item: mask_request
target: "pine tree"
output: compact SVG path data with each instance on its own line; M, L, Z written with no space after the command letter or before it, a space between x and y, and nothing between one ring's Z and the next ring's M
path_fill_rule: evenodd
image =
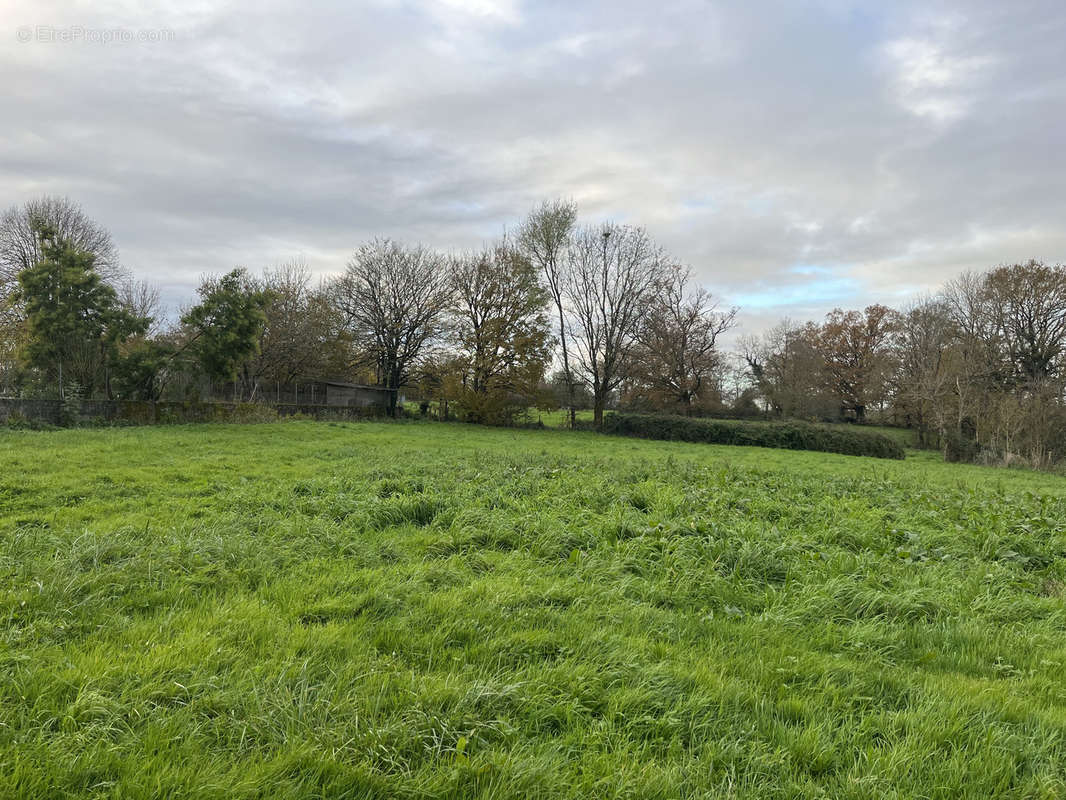
M54 369L61 399L63 395L63 364L70 359L73 351L89 343L99 345L119 314L115 292L94 269L95 256L60 238L51 226L41 223L35 226L40 244L41 258L37 263L19 273L17 297L24 305L26 314L26 335L20 354L24 364L48 372Z

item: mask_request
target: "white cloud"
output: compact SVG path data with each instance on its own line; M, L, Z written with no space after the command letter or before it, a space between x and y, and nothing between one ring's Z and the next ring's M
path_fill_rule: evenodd
M894 91L899 104L912 114L943 123L949 123L959 120L969 112L976 99L972 84L995 62L991 56L953 53L947 43L928 38L903 37L886 43L884 51L894 70Z
M458 13L482 21L511 25L519 23L521 18L517 3L510 0L429 0L431 6L439 6L438 14L451 14Z

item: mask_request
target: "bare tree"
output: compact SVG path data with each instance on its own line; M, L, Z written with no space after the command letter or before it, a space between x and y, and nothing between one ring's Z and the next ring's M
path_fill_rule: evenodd
M1062 452L1063 404L1066 376L1066 268L1031 262L999 267L983 275L966 274L950 284L944 294L958 329L960 354L955 382L957 398L956 422L958 435L975 440L990 454L1008 463L1021 456L1033 466L1044 466Z
M1026 263L1000 267L987 274L984 284L990 311L1016 378L1021 381L1036 382L1055 377L1063 370L1066 351L1066 268L1030 261Z
M927 445L942 441L947 431L947 413L953 391L952 378L957 365L955 347L957 340L957 330L952 321L949 309L942 298L928 297L917 300L900 313L896 339L896 372L893 378L895 415L908 426L917 429L920 443Z
M642 228L609 224L582 229L575 237L568 251L567 275L564 290L572 316L571 332L576 348L577 362L592 391L595 426L601 427L608 397L621 383L625 377L647 307L661 278L665 260L663 253Z
M688 267L672 265L666 269L639 331L635 373L640 380L654 394L655 406L687 412L706 397L710 380L720 365L716 344L719 336L734 325L737 309L732 308L721 311L711 294L702 287L690 288L692 273Z
M270 297L265 309L266 322L260 336L258 352L242 367L242 378L250 388L264 380L280 383L288 383L300 377L325 377L337 374L346 343L340 335L340 312L328 300L325 288L313 286L310 269L303 260L297 258L265 271L257 283Z
M577 206L573 201L554 200L545 202L531 212L518 234L518 244L529 259L540 271L545 281L558 318L558 334L563 363L563 377L566 387L570 424L573 428L576 418L575 381L570 362L564 305L567 279L565 272L567 264L566 254L577 219Z
M151 319L150 326L147 332L147 336L156 336L162 331L164 323L164 311L160 299L159 291L146 281L137 279L122 280L116 288L118 303L126 310L137 317Z
M770 412L776 416L788 418L814 418L835 417L839 412L837 405L824 389L824 362L817 345L818 326L811 323L802 326L786 318L759 337L745 337L741 342L743 356L756 389Z
M966 272L948 283L940 295L951 321L955 334L954 350L958 355L950 379L954 400L953 431L959 436L972 434L978 441L982 440L982 421L988 418L989 405L987 401L994 394L1003 390L1008 372L985 285L985 276L974 272Z
M8 209L0 216L0 297L9 296L16 286L19 273L37 263L42 256L35 225L46 224L61 239L80 251L94 255L93 268L105 282L115 287L127 276L120 264L117 250L108 231L88 217L77 203L65 197L45 196Z
M364 245L353 255L344 274L333 287L335 300L344 315L347 327L357 341L365 342L366 352L376 368L379 382L394 390L408 385L419 360L443 333L445 313L451 302L451 290L441 255L420 246L408 247L387 239L378 239ZM390 413L396 413L396 392L390 400Z

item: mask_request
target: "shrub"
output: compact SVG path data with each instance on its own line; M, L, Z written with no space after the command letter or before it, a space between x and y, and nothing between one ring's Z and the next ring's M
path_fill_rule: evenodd
M966 435L950 430L943 438L944 457L946 462L965 463L975 463L981 454L982 448L980 444Z
M884 435L860 430L833 428L800 422L764 423L713 420L660 415L626 414L613 413L606 416L603 433L664 440L816 451L882 458L904 459L904 449L899 443Z
M261 423L277 421L278 417L277 411L271 406L254 403L238 403L227 409L220 406L216 407L216 415L221 411L222 421L246 424L253 423Z
M72 427L77 426L79 422L82 404L81 396L83 392L81 387L75 383L69 384L65 394L61 401L60 410L60 424L64 427Z
M12 410L6 419L6 426L13 430L22 430L29 429L31 421L23 414L17 410Z
M6 419L5 423L8 428L12 430L31 430L38 431L55 429L55 426L51 424L47 421L36 417L28 417L19 410L13 410Z

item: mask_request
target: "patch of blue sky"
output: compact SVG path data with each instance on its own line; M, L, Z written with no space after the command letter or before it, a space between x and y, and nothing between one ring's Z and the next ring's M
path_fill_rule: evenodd
M801 276L831 275L836 271L834 267L816 264L798 263L786 268L788 273Z
M844 276L832 276L831 270L827 273L809 272L799 273L789 270L792 275L825 275L800 283L783 282L780 286L773 287L764 282L762 286L732 295L731 300L743 309L750 310L792 307L824 307L834 305L861 294L861 284L853 278Z
M450 199L440 203L440 210L445 213L458 216L479 216L486 212L486 207L484 203L474 200Z
M716 201L714 197L710 195L704 195L704 196L688 198L682 201L683 208L687 210L701 211L714 210L716 207Z
M746 197L743 203L744 208L753 213L760 215L764 215L773 211L776 206L777 200L777 195L771 192L762 192Z

